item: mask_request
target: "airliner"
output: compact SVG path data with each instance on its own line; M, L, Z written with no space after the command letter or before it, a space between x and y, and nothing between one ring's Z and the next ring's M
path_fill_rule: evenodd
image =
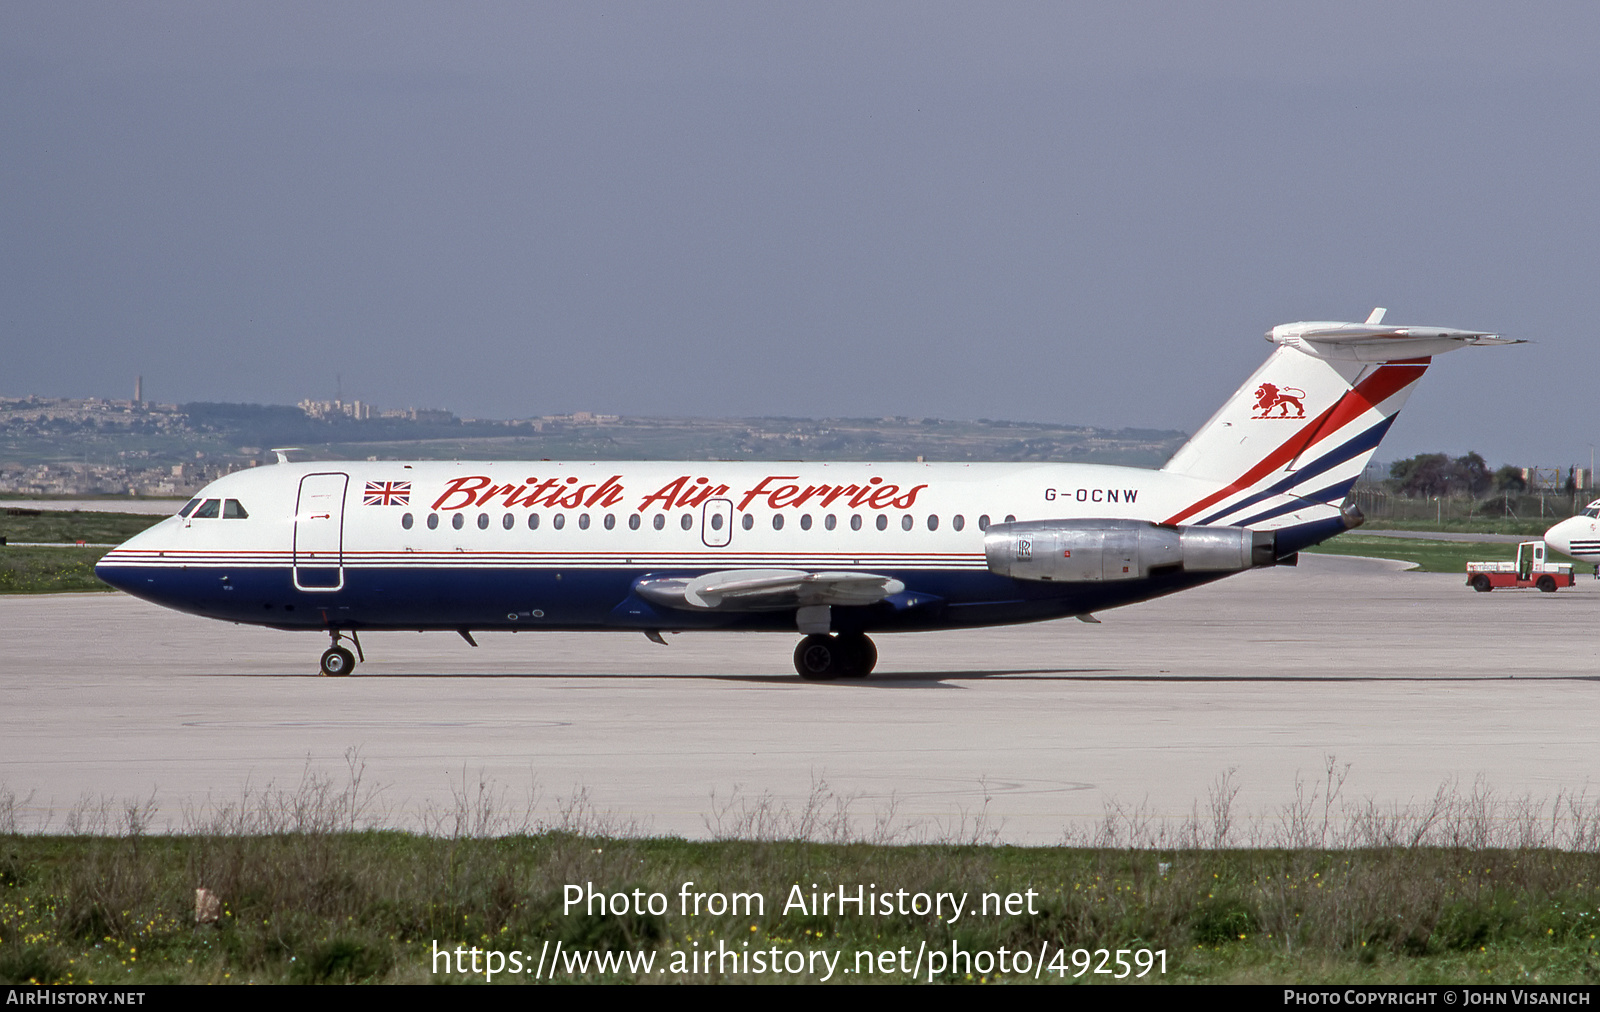
M795 669L805 679L864 678L877 662L871 634L1010 624L1074 617L1094 623L1096 612L1173 593L1249 569L1295 563L1298 552L1362 522L1346 495L1434 356L1463 346L1519 343L1496 334L1435 327L1385 327L1381 308L1363 323L1301 322L1273 327L1270 357L1160 470L1054 463L483 462L291 461L235 472L209 484L178 512L108 553L94 569L100 580L138 597L192 614L286 630L315 630L329 637L321 674L346 676L364 656L359 634L379 630L452 630L470 644L485 631L634 630L664 644L663 632L750 630L796 632Z
M1581 513L1556 524L1545 533L1544 540L1549 546L1576 559L1593 562L1600 566L1600 499L1589 503Z

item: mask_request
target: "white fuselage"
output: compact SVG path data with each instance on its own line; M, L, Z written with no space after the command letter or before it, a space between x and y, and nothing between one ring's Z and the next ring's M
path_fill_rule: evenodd
M201 490L190 515L169 518L110 553L97 569L105 579L133 593L202 614L279 626L340 625L358 628L641 627L641 622L612 615L639 579L725 571L792 570L888 574L930 603L975 604L1061 597L1061 587L1009 587L986 566L985 530L996 524L1041 519L1102 518L1160 521L1211 492L1215 483L1154 470L1072 464L983 464L679 462L315 462L274 465L230 474ZM651 628L749 624L751 614L646 615ZM1060 613L1031 600L1013 621ZM941 624L929 613L925 623L904 615L888 625L923 629ZM1116 588L1104 606L1124 601L1134 588Z

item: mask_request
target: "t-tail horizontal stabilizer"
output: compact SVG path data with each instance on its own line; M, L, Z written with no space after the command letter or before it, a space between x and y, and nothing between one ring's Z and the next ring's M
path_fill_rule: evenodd
M1489 332L1460 330L1451 328L1383 325L1381 321L1384 310L1375 310L1365 324L1318 321L1293 323L1276 326L1265 335L1268 341L1297 349L1315 357L1370 363L1436 355L1462 347L1526 343Z

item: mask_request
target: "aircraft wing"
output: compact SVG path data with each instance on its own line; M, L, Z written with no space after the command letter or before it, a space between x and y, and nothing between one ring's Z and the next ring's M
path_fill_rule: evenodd
M905 590L903 582L886 576L853 572L826 572L814 573L798 570L750 569L720 571L692 578L643 578L635 586L637 592L650 601L675 608L719 610L733 612L780 610L819 605L859 606L872 604Z

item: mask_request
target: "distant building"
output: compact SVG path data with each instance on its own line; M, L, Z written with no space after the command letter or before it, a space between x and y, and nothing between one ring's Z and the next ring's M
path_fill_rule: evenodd
M321 401L306 399L296 405L310 417L326 420L342 417L365 422L374 419L400 419L433 424L448 424L456 421L456 416L448 410L422 409L417 408L382 410L369 403L359 401L345 402L341 400Z
M562 422L579 425L598 425L618 422L620 416L612 414L597 414L585 411L579 411L566 415L552 415L542 416L541 420L547 422Z
M313 401L308 399L300 401L298 406L308 415L314 418L327 419L342 416L357 420L370 420L374 415L373 405L359 401L345 402L341 400L325 401Z
M406 415L413 421L422 423L441 424L448 424L456 421L456 416L448 410L423 409L409 408Z

